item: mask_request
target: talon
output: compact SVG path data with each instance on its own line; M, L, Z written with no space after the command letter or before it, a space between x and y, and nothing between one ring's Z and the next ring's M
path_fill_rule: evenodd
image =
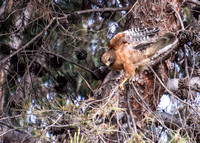
M119 85L119 89L120 87L123 91L124 89L124 82L125 84L128 79L129 78L125 78L123 82Z
M124 87L122 82L119 86L119 88L122 88L120 89L124 90Z
M132 80L134 79L130 78L129 81L130 86L132 84Z

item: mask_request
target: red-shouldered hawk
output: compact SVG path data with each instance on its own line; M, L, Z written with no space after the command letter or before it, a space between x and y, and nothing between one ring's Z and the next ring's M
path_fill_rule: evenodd
M128 78L136 76L135 75L136 70L140 72L141 71L142 71L150 60L151 57L161 49L172 43L176 40L176 36L172 33L167 33L161 37L156 36L160 29L156 28L139 28L137 29L132 29L122 32L119 33L113 37L110 41L109 45L110 49L101 56L101 61L108 66L110 66L111 69L120 70L124 69L125 73L125 80L120 86L122 87L123 84Z

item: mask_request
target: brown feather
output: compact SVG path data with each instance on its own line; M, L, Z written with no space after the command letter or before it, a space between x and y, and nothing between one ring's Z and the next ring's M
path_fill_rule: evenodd
M128 43L124 38L126 37L125 32L120 32L122 33L119 33L110 40L110 46L112 49L104 53L101 58L101 61L112 69L119 70L123 70L124 68L125 73L125 77L128 78L135 76L135 72L136 70L141 71L145 68L151 57L161 49L174 42L176 39L175 35L172 33L167 33L163 36L159 38L154 42L153 43L150 39L149 41L145 43L137 42L132 42ZM158 32L159 31L154 30L154 34ZM151 35L151 32L146 32Z

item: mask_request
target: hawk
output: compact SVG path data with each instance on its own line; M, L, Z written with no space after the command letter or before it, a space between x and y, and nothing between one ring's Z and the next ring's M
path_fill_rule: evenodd
M167 33L161 37L159 39L157 35L160 29L156 28L141 28L133 29L132 27L132 29L116 34L110 41L109 45L110 49L101 56L101 62L108 66L112 69L117 70L124 70L125 72L125 79L120 86L122 88L127 79L128 79L135 76L136 72L140 72L144 70L147 64L150 60L152 56L153 56L161 49L172 43L176 40L176 36L172 33Z

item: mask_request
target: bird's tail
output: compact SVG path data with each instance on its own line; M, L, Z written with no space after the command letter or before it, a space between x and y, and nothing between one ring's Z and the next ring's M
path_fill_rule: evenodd
M167 46L173 43L176 39L176 37L173 33L169 32L170 33L167 33L161 37L156 40L156 42L155 42L149 46L146 50L147 50L146 52L146 56L149 57L151 57L161 49L162 49Z
M125 39L123 39L129 43L132 42L141 42L150 40L156 36L159 31L159 29L157 28L132 28L123 32L124 34L125 32Z

